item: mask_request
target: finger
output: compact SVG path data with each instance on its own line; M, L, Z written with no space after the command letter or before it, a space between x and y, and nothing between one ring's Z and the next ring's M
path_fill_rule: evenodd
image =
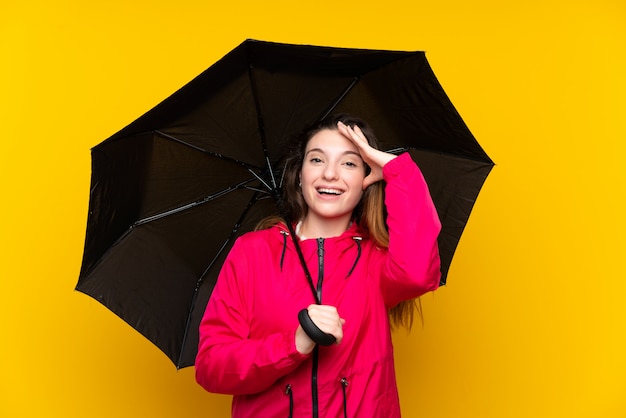
M355 124L354 128L345 124L339 121L337 125L340 133L353 142L360 148L364 145L367 141L361 130ZM355 128L359 130L357 132Z
M356 125L350 129L354 132L358 139L365 143L369 143L368 142L366 137L358 125Z
M349 131L347 126L341 122L338 122L337 124L337 128L338 130L341 134L349 139L352 139Z
M342 328L345 321L341 318L340 318L336 308L332 306L324 305L310 305L308 308L309 316L315 325L324 332L334 336L338 343L343 339L343 332Z
M329 323L339 320L339 315L336 308L334 306L320 305L315 304L308 307L309 316L313 319L317 319Z
M311 320L319 330L325 334L332 335L337 343L341 342L343 338L343 330L342 326L340 322L334 322L328 323L324 321L320 321L312 318Z
M367 189L369 186L381 180L381 179L376 177L371 174L364 178L363 183L363 190Z

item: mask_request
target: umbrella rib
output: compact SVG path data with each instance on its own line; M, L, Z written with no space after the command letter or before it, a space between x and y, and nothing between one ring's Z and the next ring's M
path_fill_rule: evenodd
M237 221L234 225L230 233L206 268L197 280L188 314L188 317L182 342L182 347L185 346L190 327L192 320L192 316L200 288L208 273L213 267L219 258L240 228L243 220L252 206L259 200L259 193L255 193L248 203ZM182 360L182 349L181 352L178 364L180 364Z
M185 211L192 208L209 202L237 190L244 188L251 189L251 188L246 185L255 179L248 179L236 185L229 187L214 194L204 197L205 198L184 205L161 213L137 220L131 227L131 229L138 226L169 216ZM259 192L263 192L256 189L252 189Z
M324 120L327 116L333 112L334 110L341 102L345 97L352 89L358 82L360 78L359 76L356 76L346 88L335 101L334 103L329 106L329 107L319 120Z
M249 172L258 180L271 192L275 190L276 188L276 184L274 180L274 176L268 159L267 163L270 168L271 178L272 176L272 181L274 185L274 187L270 186L264 179L252 170L248 169Z
M231 157L228 157L222 154L207 150L196 145L192 144L174 136L158 130L153 131L159 135L165 138L176 142L189 147L206 154L223 160L232 162L241 166L250 171L254 169L259 170L260 168L256 166L252 165Z
M266 160L267 168L271 177L273 187L268 187L267 183L259 179L269 190L274 197L280 212L282 206L280 193L274 175L274 171L269 156L267 147L265 127L258 94L256 80L254 76L254 67L251 63L248 68L248 74L251 86L251 89L257 113L258 128L264 155ZM320 303L309 271L305 261L294 230L290 220L284 214L280 214L284 217L305 274L317 303ZM356 77L326 113L330 113L353 87L359 79ZM248 48L248 60L250 63L250 51ZM281 177L281 185L283 180Z
M252 206L259 200L258 194L254 194L248 203L237 221L234 225L229 235L220 248L200 277L196 285L196 291L198 290L202 283L205 277L213 266L224 250L229 242L230 242L240 228L243 220Z
M257 125L261 142L263 154L267 163L267 167L272 177L273 187L277 188L273 175L273 170L271 165L267 148L267 144L264 119L261 110L256 80L254 76L254 67L251 63L248 68L248 75L251 87L251 90L254 101L257 117ZM249 49L248 51L248 60L250 63Z
M440 155L444 156L448 156L457 158L461 158L470 161L477 162L489 165L495 165L493 161L485 154L486 159L473 156L456 154L448 152L440 151L435 150L421 147L410 146L408 147L399 147L385 150L385 152L391 153L397 155L403 152L408 152L409 150L413 150L431 153Z

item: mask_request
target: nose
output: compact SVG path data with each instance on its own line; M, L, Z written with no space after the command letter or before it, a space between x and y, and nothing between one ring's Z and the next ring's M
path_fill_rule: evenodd
M337 179L338 175L338 171L334 165L332 164L326 164L322 173L323 178L326 180L333 180Z

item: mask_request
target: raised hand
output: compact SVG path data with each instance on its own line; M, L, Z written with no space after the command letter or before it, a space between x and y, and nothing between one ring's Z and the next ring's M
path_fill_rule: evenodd
M370 174L366 176L363 182L363 189L365 189L372 184L383 179L382 168L383 170L384 165L396 157L395 155L376 149L370 146L365 136L359 127L355 125L354 128L346 125L341 122L338 122L338 131L347 138L352 141L358 149L361 157L371 170Z

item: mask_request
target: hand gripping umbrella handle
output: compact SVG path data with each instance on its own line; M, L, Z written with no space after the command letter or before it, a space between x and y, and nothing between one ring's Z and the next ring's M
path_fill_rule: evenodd
M305 332L313 341L319 345L324 346L330 346L336 342L336 338L332 335L324 332L313 322L308 313L308 311L306 308L299 311L298 317L300 324Z

